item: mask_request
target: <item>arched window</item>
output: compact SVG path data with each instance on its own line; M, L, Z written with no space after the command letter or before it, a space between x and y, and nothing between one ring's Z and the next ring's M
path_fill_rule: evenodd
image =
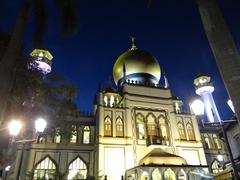
M141 176L141 180L149 180L149 176L147 172L145 171L144 171Z
M48 157L46 157L41 161L39 162L34 170L34 179L47 179L52 180L56 179L56 166L54 162Z
M112 136L112 121L110 117L108 116L107 115L104 121L104 135L107 136Z
M164 171L164 180L176 180L175 173L171 170L173 169L168 168L168 169Z
M77 133L78 135L77 130L77 126L76 125L72 125L71 134L70 143L77 143Z
M207 149L211 149L212 148L209 138L208 134L204 134L204 139L206 146Z
M223 171L223 169L220 163L218 163L220 162L215 159L212 164L211 166L212 170L213 173L216 174L222 171Z
M88 126L84 126L83 131L83 144L90 144L90 127Z
M145 131L144 116L142 114L138 113L136 116L137 128L138 135L138 139L145 139Z
M165 145L169 145L169 129L166 118L162 115L160 115L159 118L160 134L162 138L163 144Z
M184 126L182 122L178 122L177 127L178 125L178 130L179 136L181 140L185 140L186 138L186 136Z
M217 149L221 149L222 148L220 143L220 139L218 138L216 134L213 134L213 141L215 145L216 150Z
M157 168L153 170L152 175L152 180L161 180L162 178L161 173L158 168Z
M176 179L181 180L187 180L187 176L184 170L182 168L178 173L178 178Z
M78 157L79 158L77 158L71 163L70 164L68 168L68 174L67 179L70 180L80 180L87 179L87 167L85 163Z
M124 135L124 129L123 122L121 118L122 117L118 117L116 120L116 136L119 137L123 137Z
M146 120L147 118L147 126L148 136L153 136L151 137L157 136L158 132L157 134L156 118L151 112L149 115L148 113Z
M195 140L195 137L193 128L192 124L188 123L187 122L186 129L187 127L187 132L189 140Z
M55 131L55 135L54 140L55 143L61 143L61 140L60 129L57 128Z

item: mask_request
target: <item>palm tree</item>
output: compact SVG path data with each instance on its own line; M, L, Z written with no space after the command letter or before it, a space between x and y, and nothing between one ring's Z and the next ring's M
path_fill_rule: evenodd
M197 0L200 13L203 25L210 45L215 58L216 62L229 96L233 102L235 108L235 112L240 126L240 57L239 52L235 44L230 32L218 7L216 0Z
M15 26L12 32L11 38L2 59L0 61L0 97L1 95L0 102L0 127L3 122L7 105L11 92L15 75L16 66L16 62L21 52L22 46L22 42L23 38L26 28L27 21L31 14L31 10L35 9L34 10L35 20L36 25L34 34L33 35L33 39L37 46L42 46L42 37L44 36L46 28L47 17L45 12L47 7L44 0L22 0L22 6L18 15ZM56 7L60 10L61 14L62 32L69 33L76 32L77 28L77 20L74 7L74 0L54 0L56 4Z

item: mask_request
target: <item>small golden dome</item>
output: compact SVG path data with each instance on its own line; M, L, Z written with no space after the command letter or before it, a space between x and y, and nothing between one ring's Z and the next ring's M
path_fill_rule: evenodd
M125 67L125 73L126 79L133 80L137 80L136 77L143 76L145 76L145 79L149 77L152 81L150 82L158 83L160 79L161 72L159 63L158 62L155 57L154 57L149 53L145 51L138 49L135 45L133 40L132 44L132 48L121 55L119 57L116 61L113 68L113 75L115 83L118 85L120 80L124 78L124 65Z
M155 149L153 150L143 158L140 160L139 165L164 165L162 164L169 165L187 165L187 163L185 159L179 156L165 152L160 149Z

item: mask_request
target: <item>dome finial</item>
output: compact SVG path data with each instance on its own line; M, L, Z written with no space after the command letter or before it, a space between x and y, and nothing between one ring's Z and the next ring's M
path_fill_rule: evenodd
M135 37L133 36L129 36L131 37L132 45L132 46L130 50L136 50L137 48L135 44Z

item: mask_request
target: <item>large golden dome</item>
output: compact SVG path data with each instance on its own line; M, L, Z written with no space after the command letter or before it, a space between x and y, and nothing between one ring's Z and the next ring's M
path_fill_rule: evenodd
M122 81L124 77L124 65L125 67L125 74L126 80L137 80L142 81L143 79L153 83L158 83L160 79L161 72L160 70L160 66L156 58L149 53L143 50L138 49L135 45L133 40L132 48L121 55L119 56L114 65L113 70L113 75L115 83L118 85L120 84L120 81Z

